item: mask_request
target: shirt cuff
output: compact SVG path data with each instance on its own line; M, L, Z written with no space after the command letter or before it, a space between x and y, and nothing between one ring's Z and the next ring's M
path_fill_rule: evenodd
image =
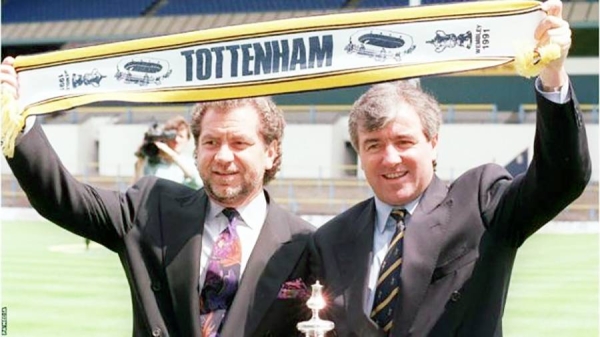
M540 78L538 77L535 82L535 86L537 91L545 98L551 102L559 104L563 104L571 100L570 85L566 84L561 87L559 91L545 92L542 85Z

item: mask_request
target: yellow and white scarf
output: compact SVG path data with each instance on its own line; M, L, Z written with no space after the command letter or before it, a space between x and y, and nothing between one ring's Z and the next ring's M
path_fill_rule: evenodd
M527 77L536 75L545 64L561 54L557 46L538 46L534 38L535 28L546 15L537 1L484 1L316 16L257 23L113 43L40 54L17 57L14 65L19 77L20 97L18 101L2 92L2 147L5 155L12 157L16 135L22 130L26 116L49 113L99 101L152 102L187 102L217 100L335 88L493 67L515 61L519 73Z

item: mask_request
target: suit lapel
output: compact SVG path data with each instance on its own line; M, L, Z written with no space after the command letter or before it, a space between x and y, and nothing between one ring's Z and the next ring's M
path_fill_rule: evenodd
M401 275L401 288L395 311L394 327L391 335L398 336L407 335L429 285L437 260L440 251L443 238L442 225L448 222L449 210L452 204L452 200L444 200L447 194L447 188L442 181L435 177L425 192L409 222L405 233L403 259Z
M193 336L200 332L199 295L198 285L199 277L199 269L204 221L208 205L208 199L203 189L192 195L185 197L177 197L165 194L161 196L159 208L160 219L163 230L164 246L164 258L169 289L173 304L174 314L180 329L179 333L188 336Z
M271 201L268 208L267 217L243 274L237 294L227 315L227 320L222 331L222 336L247 336L252 334L266 313L271 304L276 300L281 285L285 282L295 266L291 261L295 262L306 246L306 242L290 242L292 236L288 224L290 220L285 211Z
M353 228L348 228L349 235L341 239L335 246L334 252L340 269L340 280L349 280L350 285L344 290L345 304L348 315L348 324L352 326L351 331L357 332L359 336L374 336L377 332L378 328L375 323L368 318L365 314L363 308L365 301L365 294L369 271L372 258L372 248L375 213L375 208L374 199L369 199L363 211L356 220L349 223Z

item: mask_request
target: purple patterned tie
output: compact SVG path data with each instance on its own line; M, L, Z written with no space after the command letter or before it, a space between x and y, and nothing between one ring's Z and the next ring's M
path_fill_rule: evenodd
M236 225L238 213L234 208L225 208L222 213L228 218L229 223L226 229L221 232L214 244L213 249L208 264L206 276L200 298L200 306L202 333L202 337L214 337L219 336L219 331L227 311L232 303L237 290L240 273L241 253L241 243L236 230Z

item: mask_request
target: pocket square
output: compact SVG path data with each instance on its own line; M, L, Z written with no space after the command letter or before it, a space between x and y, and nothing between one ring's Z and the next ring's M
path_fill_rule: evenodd
M308 299L310 296L310 292L307 286L301 278L299 278L294 280L285 282L281 287L278 294L277 299Z

